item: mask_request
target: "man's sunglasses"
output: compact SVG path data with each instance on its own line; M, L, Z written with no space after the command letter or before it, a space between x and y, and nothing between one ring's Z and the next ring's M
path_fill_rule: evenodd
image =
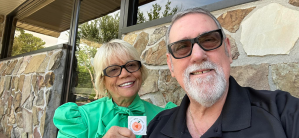
M130 73L131 73L135 72L139 70L141 66L141 62L137 60L132 60L134 61L130 61L123 65L122 66L116 65L109 66L103 70L104 75L110 77L116 77L120 75L123 68L124 68Z
M208 51L213 50L218 48L222 45L223 39L223 35L221 29L217 29L217 30L210 31L202 34L197 37L192 39L188 39L182 40L169 44L168 47L169 51L174 58L179 59L187 57L191 55L194 44L195 43L197 43L204 51Z

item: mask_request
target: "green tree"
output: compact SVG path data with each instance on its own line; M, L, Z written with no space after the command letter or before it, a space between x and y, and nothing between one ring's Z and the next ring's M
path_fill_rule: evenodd
M152 9L150 9L150 12L147 12L149 19L149 21L156 19L159 19L160 17L161 6L156 3L152 5Z
M146 22L146 19L143 13L143 12L140 11L140 9L138 9L137 18L137 24L143 23Z
M104 17L99 18L99 22L100 36L100 43L104 43L110 41L111 39L115 39L118 38L119 22L119 14L117 13L114 17L110 15L102 16Z
M94 56L96 52L96 48L91 47L87 46L83 46L82 45L78 46L81 47L80 50L76 51L76 55L78 62L78 67L77 69L79 73L78 76L78 86L76 87L83 88L93 88L92 79L94 72L93 66L91 65L92 61L91 61Z
M12 51L12 56L18 55L21 54L26 53L40 49L44 48L45 42L40 38L33 36L32 34L26 33L25 32L23 29L19 28L17 28L16 31L20 32L20 35L14 37L14 41Z
M111 15L107 15L89 22L83 23L83 24L79 26L79 30L78 32L80 39L84 39L100 43L104 43L110 41L111 39L115 39L118 37L119 21L119 15L118 13L113 16Z
M93 47L87 46L78 45L78 51L76 51L76 55L78 62L78 69L77 67L78 75L78 88L93 88L93 89L96 93L97 94L93 97L96 99L103 97L97 92L97 91L95 87L94 77L95 74L94 69L92 65L92 60L95 55L97 50Z
M141 9L138 9L137 20L137 24L147 22L145 21L149 21L172 15L179 11L179 7L177 6L175 6L175 7L171 9L170 4L171 6L171 1L168 0L165 6L165 8L163 12L161 13L162 8L161 5L157 4L158 3L153 4L151 9L147 13L149 19L147 20L144 15L140 10Z
M119 19L119 15L118 13L113 16L111 15L107 15L89 22L83 24L79 26L78 35L78 40L83 39L99 43L104 43L110 41L111 39L115 39L118 37ZM91 64L92 60L96 53L96 48L94 47L79 45L75 46L77 47L76 56L78 60L78 73L79 71L78 78L78 86L76 87L89 88L94 88L93 84L94 70L92 65Z
M174 14L179 11L177 10L179 9L178 6L177 6L172 9L170 7L171 2L168 0L168 2L166 3L164 12L162 14L163 17L166 17Z
M96 20L94 20L89 22L83 23L81 26L80 24L78 34L80 38L81 39L85 39L91 41L99 42L100 34L99 24L98 24L99 22L97 18Z

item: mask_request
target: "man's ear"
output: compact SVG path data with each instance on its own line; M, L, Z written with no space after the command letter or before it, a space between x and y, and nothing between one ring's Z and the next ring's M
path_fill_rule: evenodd
M226 37L225 41L226 45L227 50L226 48L227 51L227 53L228 55L226 56L229 56L230 63L232 63L232 59L231 48L230 40Z
M171 59L172 57L170 53L168 53L166 54L167 58L167 62L169 69L171 73L171 76L174 77L175 77L173 70L172 62Z

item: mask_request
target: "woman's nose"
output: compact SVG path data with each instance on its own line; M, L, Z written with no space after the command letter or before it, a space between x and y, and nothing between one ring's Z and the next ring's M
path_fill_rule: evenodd
M130 75L132 73L128 72L125 68L122 68L121 73L119 76L120 78L124 78Z

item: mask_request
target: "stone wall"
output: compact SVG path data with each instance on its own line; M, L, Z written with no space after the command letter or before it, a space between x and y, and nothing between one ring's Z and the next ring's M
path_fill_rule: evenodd
M231 65L231 74L237 81L240 85L257 89L270 90L274 90L278 89L290 92L294 96L299 97L299 44L298 40L299 36L299 0L262 0L254 2L248 3L211 12L216 16L223 27L226 34L230 41L232 49L233 62ZM157 26L129 33L123 36L124 40L134 45L141 57L142 61L150 70L149 77L144 83L139 93L143 99L149 101L158 106L164 106L166 102L171 101L179 105L185 93L175 79L171 77L166 61L166 50L165 33L170 23Z
M59 49L49 51L31 55L24 56L2 61L0 61L0 131L6 134L7 137L21 137L38 138L42 137L52 138L56 137L57 130L52 121L55 109L61 104L62 80L64 71L66 50Z
M2 40L4 31L5 23L5 16L4 15L0 15L0 54L1 56L2 44Z

